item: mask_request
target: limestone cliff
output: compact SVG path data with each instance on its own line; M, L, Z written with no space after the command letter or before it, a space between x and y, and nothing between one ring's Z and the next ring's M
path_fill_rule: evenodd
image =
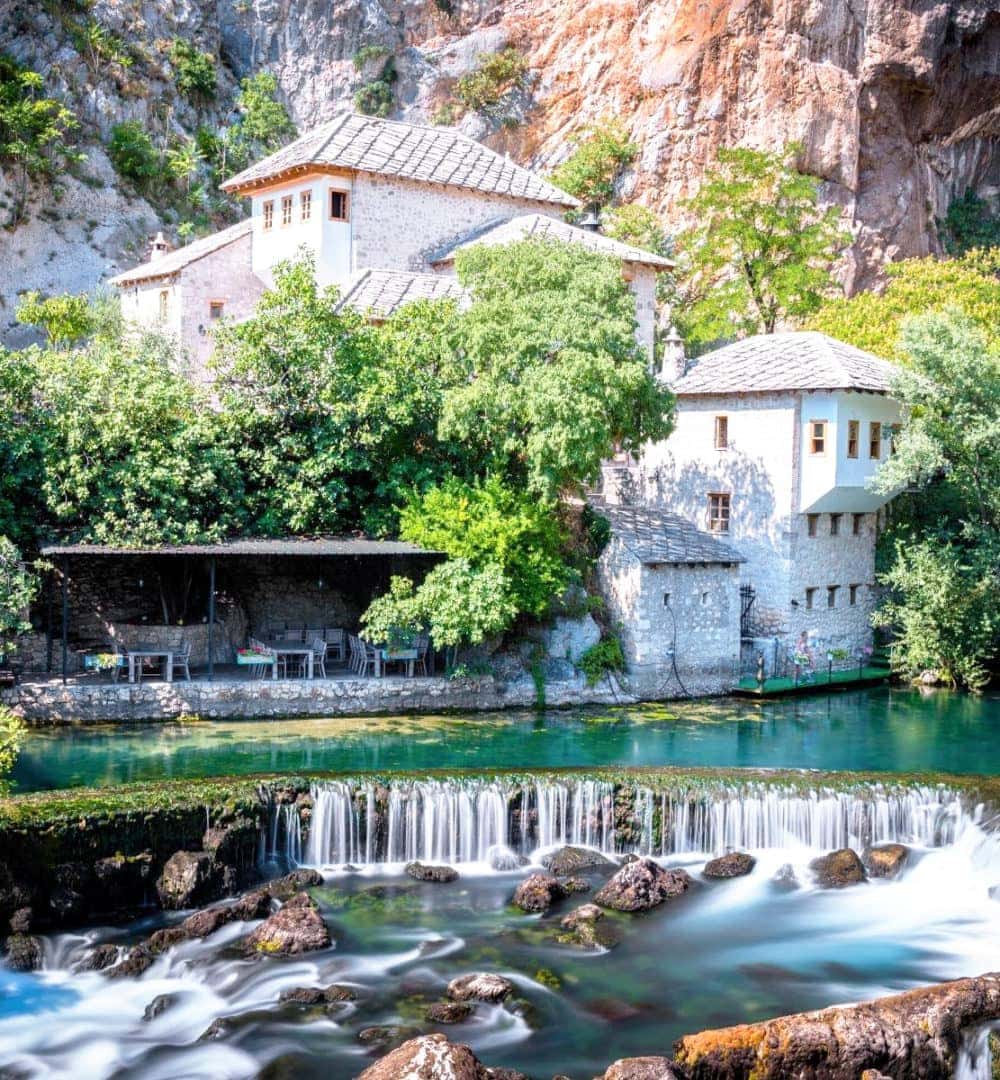
M136 118L163 136L226 123L239 77L265 67L277 75L284 99L300 127L307 127L350 105L355 89L378 74L353 60L365 45L381 45L394 57L393 116L431 123L458 77L476 67L476 55L514 45L528 58L530 85L510 102L505 123L471 114L460 120L462 128L542 170L566 156L566 136L588 121L614 114L624 120L642 151L633 169L621 180L621 196L652 206L671 224L719 145L740 144L773 148L795 138L805 144L802 166L823 179L823 198L842 206L857 236L846 280L850 288L871 282L884 260L937 251L935 220L969 186L991 199L1000 189L1000 0L533 0L181 0L168 4L128 0L95 0L89 14L128 40L142 43L150 58L123 77L91 69L59 28L58 9L71 0L0 0L0 46L45 74L49 91L65 95L81 115L91 185L68 179L57 207L42 192L30 222L0 236L0 332L10 331L14 295L27 287L53 291L89 287L131 261L162 215L118 180L100 146L113 122ZM177 95L157 44L181 35L220 57L220 95L210 108L196 109Z

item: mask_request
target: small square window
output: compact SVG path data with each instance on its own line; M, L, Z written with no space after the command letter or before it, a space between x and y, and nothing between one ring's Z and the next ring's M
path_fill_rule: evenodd
M309 190L301 193L300 198L300 220L304 222L311 220L311 198L312 194Z
M857 459L859 455L860 426L860 422L856 420L848 420L847 437L847 458Z
M830 515L830 536L838 536L840 531L840 523L842 515L838 513L834 513Z
M814 607L816 588L806 588L805 593L806 609L811 611Z
M269 200L263 203L262 210L263 227L264 231L268 231L272 229L274 220L274 202Z
M882 426L880 422L871 422L869 428L869 458L873 460L880 460L881 454Z
M819 514L807 514L807 532L809 537L816 537L818 532Z
M210 320L217 320L223 317L224 312L225 302L221 300L213 300L209 302L209 316Z
M811 455L820 456L826 453L827 425L827 421L809 421L809 443Z
M293 196L289 195L281 198L281 225L284 227L290 225L292 221L293 211Z
M348 196L346 192L330 190L330 219L338 221L348 221Z
M710 532L723 533L728 533L730 525L730 495L726 493L710 493L708 497L709 502L708 515L708 526Z
M836 607L836 598L839 586L833 585L827 587L827 606L830 610Z
M849 587L849 602L850 606L857 606L858 594L860 587L858 584L851 584Z
M858 536L862 535L863 524L865 515L861 513L855 513L852 517L852 532L854 536Z
M728 417L723 415L715 417L714 426L714 444L715 448L721 450L728 449L729 444L728 439Z
M664 592L663 597L663 606L669 608L671 595L669 592Z

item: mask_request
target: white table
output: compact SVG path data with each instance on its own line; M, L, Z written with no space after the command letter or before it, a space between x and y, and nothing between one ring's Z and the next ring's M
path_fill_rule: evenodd
M281 655L292 656L306 656L306 677L312 680L314 676L314 654L311 646L285 642L264 642L266 648L274 655L275 659L272 668L272 679L276 680L278 676L278 659Z
M376 649L376 677L382 677L385 672L386 663L401 662L406 664L406 677L413 677L416 661L419 655L418 650L414 648L400 649L389 649L384 647Z
M163 660L163 677L166 682L173 682L173 661L174 653L168 650L150 648L146 649L129 649L128 654L128 664L129 668L128 679L129 683L135 683L142 660L146 658L155 658Z

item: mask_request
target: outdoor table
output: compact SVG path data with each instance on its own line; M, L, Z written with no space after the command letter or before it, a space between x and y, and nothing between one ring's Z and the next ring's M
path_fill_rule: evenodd
M380 677L384 674L385 664L389 662L406 662L406 672L407 677L413 677L415 662L419 655L417 648L391 649L383 647L376 649L376 677Z
M156 658L164 660L163 671L163 677L166 682L173 682L173 651L149 647L151 648L129 649L128 654L128 663L129 667L128 680L130 684L136 682L137 672L137 660L140 665L143 658Z
M306 660L306 677L312 680L314 676L314 653L310 645L292 643L288 642L263 642L267 649L274 654L275 659L272 669L272 679L276 680L278 667L277 660L280 655L293 656L304 656Z

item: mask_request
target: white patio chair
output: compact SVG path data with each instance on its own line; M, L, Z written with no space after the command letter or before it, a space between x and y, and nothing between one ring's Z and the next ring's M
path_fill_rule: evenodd
M326 653L326 644L322 637L317 637L312 641L313 661L313 671L314 677L318 670L322 678L327 678L325 665Z
M175 677L180 673L187 681L191 681L190 662L191 650L192 646L190 641L184 641L173 654L171 663L172 669L172 676Z
M325 628L321 634L326 645L326 654L328 659L333 659L341 663L345 660L345 631L341 628Z

